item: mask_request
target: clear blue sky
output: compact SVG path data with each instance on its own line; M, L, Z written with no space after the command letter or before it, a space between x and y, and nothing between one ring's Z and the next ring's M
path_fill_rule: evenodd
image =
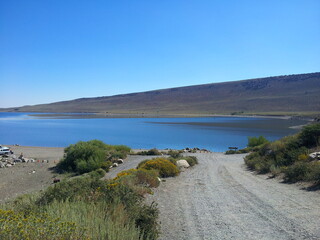
M23 0L0 0L0 78L1 84L0 107L7 107L38 104L85 97L96 97L174 87L270 76L316 72L320 71L320 0L157 0Z

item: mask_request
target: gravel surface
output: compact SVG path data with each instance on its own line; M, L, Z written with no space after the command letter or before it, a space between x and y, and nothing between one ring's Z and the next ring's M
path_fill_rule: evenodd
M176 178L168 179L155 190L155 194L148 196L147 202L155 201L159 205L162 236L159 238L163 240L188 239L235 239L239 240L258 239L266 239L270 240L279 239L283 240L296 239L320 239L320 192L309 192L301 189L296 185L281 184L277 179L269 179L264 175L256 175L246 170L243 164L243 155L225 155L221 153L194 154L200 159L198 165L182 173Z
M64 148L35 147L18 146L10 146L14 153L18 157L22 152L25 158L32 158L37 161L33 163L18 163L10 168L0 168L0 203L3 203L7 201L15 198L20 195L33 192L36 192L44 189L51 185L53 181L53 177L57 175L49 169L54 167L59 160L63 157L63 152ZM41 161L43 160L49 160L47 161Z

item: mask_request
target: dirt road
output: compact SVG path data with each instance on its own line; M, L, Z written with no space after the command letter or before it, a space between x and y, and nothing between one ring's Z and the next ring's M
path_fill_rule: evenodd
M263 240L279 239L283 240L296 239L320 239L320 192L310 192L300 189L295 185L281 184L275 179L269 179L265 176L258 176L246 170L243 164L243 155L224 155L220 153L208 153L206 154L196 154L199 160L199 165L182 173L178 178L169 179L158 188L153 196L148 197L148 201L155 201L159 204L162 235L160 239L166 240L185 239L234 239L241 240L256 239Z

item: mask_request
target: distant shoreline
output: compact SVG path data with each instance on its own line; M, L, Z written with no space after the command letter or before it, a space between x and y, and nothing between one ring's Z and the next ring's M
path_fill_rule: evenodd
M255 115L257 114L249 115L238 115L216 114L137 114L123 113L125 114L111 113L106 114L100 113L33 113L27 115L29 116L41 118L56 119L84 119L107 118L192 118L213 117L211 118L218 117L229 117L252 118L264 118L281 119L285 119L298 118L303 119L309 121L314 120L309 117L299 117L287 115Z

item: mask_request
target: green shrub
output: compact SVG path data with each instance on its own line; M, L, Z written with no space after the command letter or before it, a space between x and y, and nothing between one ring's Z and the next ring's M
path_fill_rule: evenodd
M194 166L194 165L198 164L198 161L196 157L194 156L187 156L182 158L184 159L188 162L190 166Z
M147 156L151 155L149 156L156 155L161 155L161 153L158 149L154 148L152 149L151 149L147 151L141 151L136 154L139 155L149 155Z
M285 168L284 172L285 176L284 177L285 181L290 182L295 182L299 181L306 180L306 178L311 169L310 170L310 165L309 163L301 162L297 162L292 165L286 168Z
M235 150L228 150L224 153L227 155L235 154L238 152Z
M157 239L159 235L159 226L157 222L158 214L159 216L159 211L156 204L153 202L150 206L148 205L143 205L145 206L139 208L136 215L135 220L136 226L140 228L142 231L144 239Z
M80 239L81 235L82 234L78 234L80 229L75 223L68 220L62 222L57 216L51 217L46 214L42 214L30 212L26 215L23 213L16 212L11 210L4 210L0 209L0 233L1 239L51 239L55 240L66 239Z
M103 147L100 146L104 143L96 140L86 142L79 142L75 144L71 144L69 147L65 148L65 156L63 160L58 163L57 167L61 170L70 171L74 172L81 173L89 172L98 168L100 168L101 164L105 161L105 151Z
M224 153L227 155L234 154L240 154L249 153L251 151L256 151L260 148L256 147L252 147L254 148L248 147L246 148L245 148L237 150L228 150Z
M256 147L264 144L269 142L265 137L261 136L257 137L248 137L248 142L247 146L250 147Z
M56 200L57 201L74 200L85 199L90 196L87 194L92 192L99 187L103 187L103 182L95 178L91 178L90 176L79 176L68 180L64 180L54 185L47 188L41 195L37 201L37 205L46 205L51 203Z
M119 159L125 159L127 156L131 151L132 150L128 147L124 145L109 145L105 144L106 155L106 159L112 162L113 161Z
M61 182L47 188L40 196L37 200L36 203L38 206L47 205L55 201L66 201L67 199L71 201L79 201L77 200L87 201L102 199L110 203L119 198L125 206L134 205L141 200L141 196L136 192L130 186L120 183L116 183L112 180L107 181L103 181L96 178L93 178L89 176L79 176L68 180L64 180Z
M62 171L73 172L81 174L93 171L100 168L107 170L110 163L108 162L120 158L126 158L127 154L132 150L128 147L121 145L108 145L98 140L90 140L92 141L84 142L81 141L75 144L71 144L69 147L65 148L65 153L64 157L57 166L58 169Z
M137 169L141 168L141 166L143 166L146 162L150 161L150 159L146 159L142 161L141 161L136 168Z
M174 150L169 150L168 152L168 156L169 155L174 158L178 158L182 155L180 155L180 151Z
M299 140L301 145L308 147L312 147L319 146L320 144L320 123L314 123L316 124L311 124L304 127L300 133L298 137Z
M237 151L241 154L246 153L248 153L252 150L249 148L242 148L244 149L240 149Z
M261 161L261 157L259 153L258 152L254 152L248 155L244 158L245 163L249 169L254 170L256 169L256 164Z
M89 173L89 175L92 179L93 178L99 179L105 176L106 172L106 171L101 168L98 169Z
M284 174L284 180L288 182L307 181L314 181L318 184L320 184L319 179L320 168L318 164L310 161L312 160L307 156L311 149L319 144L320 128L320 123L309 125L303 128L301 132L295 135L285 137L277 141L263 144L258 147L257 151L252 153L245 157L245 162L248 167L249 168L258 172L259 173L266 173L271 172L273 176Z
M175 165L176 165L176 162L180 159L178 158L168 157L167 160L168 160Z
M140 164L139 168L148 169L146 170L151 170L153 169L159 171L160 178L161 177L173 177L178 175L179 173L179 171L176 165L175 165L168 160L164 158L156 158L146 161L142 164Z
M273 165L270 166L270 171L273 177L275 177L281 174L282 170L280 167L277 167Z
M320 162L314 162L310 163L310 170L307 175L306 178L306 180L310 181L314 181L317 183L315 184L320 184Z
M112 162L110 161L106 161L101 164L101 168L107 172L109 172L111 165L112 167Z
M141 168L137 169L131 169L123 171L117 174L117 177L114 179L118 182L119 182L133 186L137 185L141 185L152 188L157 187L159 186L159 182L158 177L159 175L157 170L148 170Z

